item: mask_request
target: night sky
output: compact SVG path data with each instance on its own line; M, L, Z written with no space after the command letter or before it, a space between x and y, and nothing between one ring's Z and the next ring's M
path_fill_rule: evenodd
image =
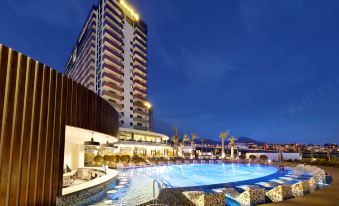
M220 131L230 129L232 135L252 137L257 140L273 143L325 143L330 142L339 143L339 1L299 0L283 0L277 1L267 0L249 1L233 0L129 0L149 26L148 42L149 60L149 98L154 107L155 130L172 135L171 126L175 125L183 132L195 132L201 137L218 139ZM28 0L1 0L0 13L0 42L62 71L68 57L91 7L97 0Z

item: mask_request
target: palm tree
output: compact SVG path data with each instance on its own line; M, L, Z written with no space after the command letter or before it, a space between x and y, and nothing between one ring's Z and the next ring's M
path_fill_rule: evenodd
M234 152L235 142L237 139L236 138L232 136L232 137L229 138L228 141L229 139L229 144L231 148L231 159L234 159Z
M205 139L203 138L200 139L202 146L202 153L203 155L203 150Z
M185 143L186 142L190 142L190 139L187 134L184 134L182 141L184 145Z
M191 157L193 157L194 153L193 155L195 145L194 141L197 137L198 136L194 133L191 133L191 150L192 148L191 153Z
M175 135L171 137L171 141L172 141L174 145L173 148L175 149L176 153L176 157L178 157L178 152L179 140L180 138L178 134L178 129L175 127L173 127L173 128Z
M221 132L219 136L221 139L222 143L222 147L221 158L225 158L224 144L224 140L229 136L229 130L228 130L224 132Z

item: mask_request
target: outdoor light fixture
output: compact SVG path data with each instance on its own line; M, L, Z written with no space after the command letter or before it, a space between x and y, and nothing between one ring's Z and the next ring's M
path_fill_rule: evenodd
M148 107L146 108L149 109L153 106L148 102L144 102L144 106Z
M92 132L92 137L90 141L86 141L85 140L84 145L89 146L100 146L100 143L95 141L94 140L93 135L94 137L94 132Z

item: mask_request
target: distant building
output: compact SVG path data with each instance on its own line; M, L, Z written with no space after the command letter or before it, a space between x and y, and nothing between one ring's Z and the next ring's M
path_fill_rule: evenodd
M143 130L152 130L151 110L147 106L148 102L147 81L147 25L140 18L133 8L123 0L101 0L97 5L93 6L85 23L66 65L65 74L99 95L109 102L119 112L120 118L120 126L126 128L131 128Z

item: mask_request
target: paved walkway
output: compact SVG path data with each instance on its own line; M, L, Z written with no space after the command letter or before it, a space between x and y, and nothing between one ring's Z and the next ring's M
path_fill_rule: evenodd
M330 186L327 187L321 190L316 191L308 195L302 196L304 197L290 199L279 203L275 203L265 204L265 206L339 206L339 168L324 167L320 167L322 168L330 175L332 176L333 180Z

